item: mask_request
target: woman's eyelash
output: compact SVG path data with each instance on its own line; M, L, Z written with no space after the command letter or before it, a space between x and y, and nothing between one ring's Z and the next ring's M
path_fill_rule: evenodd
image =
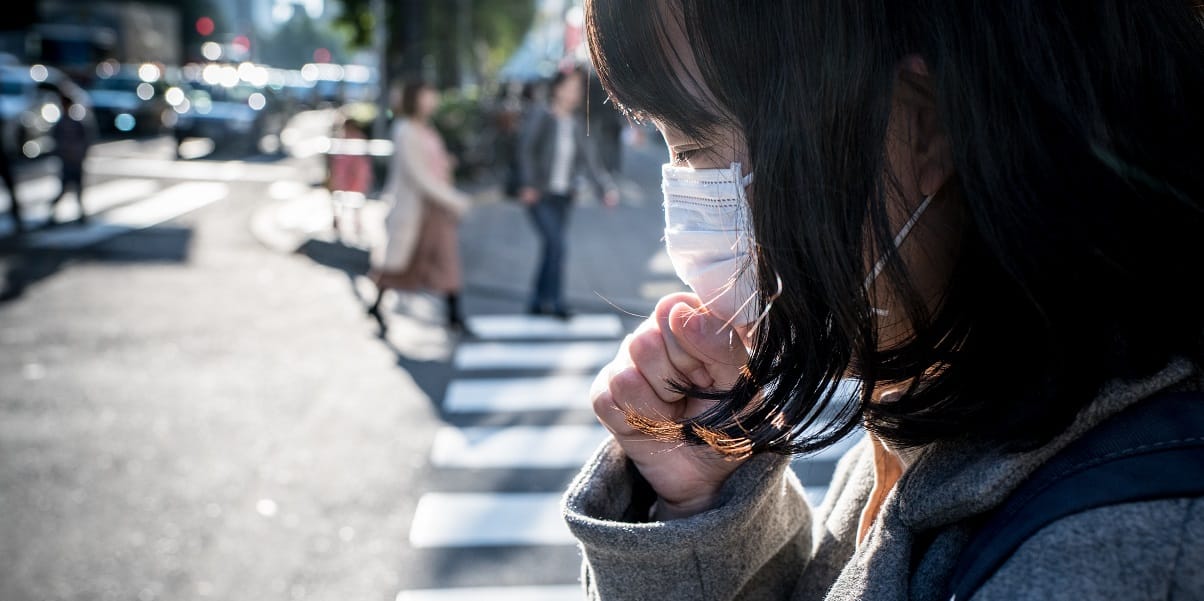
M676 151L673 156L674 162L688 162L690 158L696 155L699 151L699 149L693 149L687 150Z

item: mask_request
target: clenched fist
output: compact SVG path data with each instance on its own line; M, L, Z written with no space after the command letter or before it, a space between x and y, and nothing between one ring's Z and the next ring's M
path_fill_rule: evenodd
M652 316L625 340L616 358L605 367L593 383L591 395L594 412L659 496L652 517L661 520L678 519L711 509L721 486L740 463L705 447L658 441L632 427L628 413L655 421L671 421L698 416L713 402L683 397L669 384L674 381L703 388L728 389L734 384L749 356L739 336L724 326L725 320L707 313L697 295L683 293L666 296L660 300Z

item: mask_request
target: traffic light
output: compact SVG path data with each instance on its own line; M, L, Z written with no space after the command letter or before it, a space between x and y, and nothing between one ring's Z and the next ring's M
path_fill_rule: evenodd
M210 17L202 16L196 22L196 30L199 35L203 37L207 37L213 34L215 30L215 23Z
M245 35L238 35L231 40L231 44L234 48L243 53L249 53L251 49L251 41L249 37Z

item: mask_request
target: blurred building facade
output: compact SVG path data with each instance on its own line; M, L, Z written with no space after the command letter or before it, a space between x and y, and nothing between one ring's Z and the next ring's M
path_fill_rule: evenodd
M53 64L68 71L88 69L105 59L125 63L153 62L178 65L182 55L180 10L170 5L132 2L99 2L87 0L43 0L37 3L36 23L24 33L22 59Z

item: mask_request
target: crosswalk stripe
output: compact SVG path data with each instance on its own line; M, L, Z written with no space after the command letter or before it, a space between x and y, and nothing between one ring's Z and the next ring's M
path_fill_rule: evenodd
M470 588L461 588L430 590L404 591L398 594L395 601L478 601L482 600L499 601L579 601L583 596L582 588L578 585L558 586L508 587Z
M226 197L230 188L226 184L210 182L192 182L173 186L145 200L115 209L105 214L94 217L87 225L80 227L66 227L54 230L37 232L30 236L29 245L33 247L60 249L82 248L128 232L148 228L191 212Z
M90 213L105 211L120 205L128 203L138 199L147 197L157 192L160 188L160 184L152 180L146 179L118 179L95 184L85 188L83 196L86 210ZM77 207L78 203L64 203L59 204L72 208Z
M159 184L151 180L143 179L119 179L95 184L86 188L84 197L87 211L91 215L149 196L159 190ZM30 194L23 188L18 191L22 200L22 222L30 229L40 227L46 223L49 217L50 209L49 203L58 193L60 184L56 178L48 178L52 183L53 189L46 194L44 198ZM63 222L72 221L79 216L78 202L64 201L56 209L56 220ZM11 219L0 220L0 236L8 236L15 229ZM43 186L39 182L38 189Z
M503 343L474 343L462 345L458 348L454 362L456 368L466 371L492 369L543 369L552 370L593 369L603 366L614 358L619 348L619 342L524 343L507 342Z
M558 425L549 427L534 427L528 426L506 427L441 428L436 434L431 454L431 463L437 467L474 469L501 468L519 469L524 468L538 469L577 468L584 464L599 446L609 435L605 429L599 426Z
M428 493L421 497L416 508L410 533L410 544L416 548L447 548L543 545L573 545L574 540L563 519L560 507L561 493Z
M540 378L497 378L463 379L451 381L444 402L445 410L454 413L477 412L507 412L570 409L590 410L589 392L593 379L592 375L577 376L555 376Z
M87 160L84 172L122 177L160 177L164 179L231 182L249 182L270 183L284 179L296 179L299 174L298 170L290 166L277 164L249 163L242 161L181 161L165 159L106 157L94 157Z
M22 205L32 202L48 202L58 195L61 183L58 177L52 175L48 175L17 183L17 196L23 200ZM7 188L3 188L3 197L11 201Z
M623 325L618 316L607 314L577 315L567 320L546 316L509 315L477 316L469 319L469 326L478 338L486 340L545 339L619 338L624 334Z

